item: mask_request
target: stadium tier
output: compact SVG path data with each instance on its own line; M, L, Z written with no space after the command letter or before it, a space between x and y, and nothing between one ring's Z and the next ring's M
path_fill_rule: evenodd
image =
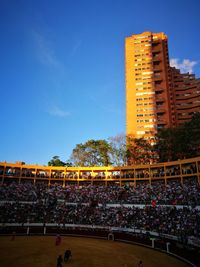
M50 185L56 182L64 186L68 184L80 184L84 183L109 185L107 184L117 184L121 186L125 184L136 185L140 181L145 181L149 183L158 180L163 180L166 185L168 181L174 179L178 179L182 184L185 178L196 178L196 179L200 185L200 157L188 159L147 165L119 166L121 167L114 166L88 167L58 167L50 166L28 165L22 162L10 163L4 162L0 162L0 182L16 181L20 182L24 180L33 182L34 183L41 181L48 183Z

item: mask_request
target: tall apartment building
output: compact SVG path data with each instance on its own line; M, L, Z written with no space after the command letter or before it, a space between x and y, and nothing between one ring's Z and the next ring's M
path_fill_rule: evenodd
M143 137L147 139L153 140L159 128L176 126L185 121L191 119L193 112L200 111L199 99L200 95L198 91L200 81L190 74L180 74L179 70L170 67L169 63L168 48L168 43L167 36L163 33L143 32L145 33L130 36L125 39L125 66L126 88L126 134L138 138ZM195 99L195 104L190 102Z

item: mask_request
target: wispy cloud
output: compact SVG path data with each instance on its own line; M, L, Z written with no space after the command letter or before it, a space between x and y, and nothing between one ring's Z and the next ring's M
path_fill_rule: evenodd
M74 56L77 52L81 46L82 44L82 40L78 40L74 45L71 50L69 54L69 55L71 58L74 57Z
M39 61L44 65L50 67L52 67L59 70L64 68L62 64L58 59L53 48L52 44L50 44L50 41L42 34L36 31L33 31L33 36L36 47L36 51Z
M199 62L195 61L192 61L188 59L184 59L182 62L178 62L181 61L177 58L174 58L170 60L170 64L172 67L176 67L176 68L181 70L182 73L188 73L186 72L192 73L193 71L193 67Z
M46 83L45 88L40 88L43 92L44 96L40 101L42 103L44 112L48 113L51 116L63 118L67 117L71 114L67 111L60 108L60 107L64 101L63 96L63 92L67 87L68 77L68 73L65 66L58 57L56 52L57 52L55 44L51 41L51 37L47 31L42 33L38 31L33 30L32 33L33 42L35 47L35 52L37 59L42 67L45 67L45 71L49 74L49 78L43 81Z
M49 109L48 113L53 116L60 117L66 117L70 116L70 112L68 112L64 110L63 110L57 106L54 106L50 111Z

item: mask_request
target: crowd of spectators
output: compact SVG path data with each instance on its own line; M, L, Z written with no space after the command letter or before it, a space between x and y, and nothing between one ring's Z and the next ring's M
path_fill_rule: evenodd
M144 205L151 204L153 199L157 204L164 205L189 205L193 206L200 205L200 187L196 181L197 180L189 179L184 182L183 186L179 181L172 181L167 183L166 185L162 182L155 182L151 184L139 182L135 187L126 185L122 187L115 185L110 186L90 185L68 185L64 187L58 184L55 184L48 187L45 183L36 183L35 185L31 183L19 183L13 182L9 184L0 184L0 201L35 201L43 199L43 200L55 198L58 200L62 200L69 203L89 203L91 199L95 199L98 203L103 204L117 203L124 204L142 204Z
M142 183L138 183L136 187L132 187L127 185L120 187L116 185L110 186L84 185L80 186L74 185L67 185L66 187L56 184L49 187L43 183L34 184L28 183L18 183L14 182L0 185L0 223L36 223L77 224L106 226L139 229L143 229L149 231L153 231L165 234L178 235L184 234L193 235L200 238L200 209L194 208L200 204L200 187L194 179L189 179L182 185L177 181L170 182L166 185L160 182L156 182L152 184ZM144 204L139 206L133 206L136 204ZM181 208L177 205L184 205ZM106 205L108 204L117 204L115 205ZM123 204L132 204L128 206Z
M177 236L183 234L192 235L200 238L200 211L196 209L191 209L187 207L178 210L175 206L158 206L154 207L150 206L145 206L144 208L138 207L126 207L122 206L118 207L94 206L88 205L67 205L64 203L58 203L54 202L50 203L37 202L33 203L6 203L0 207L0 223L38 223L75 224L88 225L105 226L125 228L140 229L148 231L154 231L160 233L173 235Z

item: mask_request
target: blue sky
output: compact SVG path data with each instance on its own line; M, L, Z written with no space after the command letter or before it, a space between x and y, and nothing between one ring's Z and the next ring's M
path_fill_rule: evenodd
M0 115L1 135L0 160L9 162L24 161L29 164L38 164L45 165L54 155L58 155L63 161L67 160L76 144L84 142L90 139L104 139L125 132L125 97L124 74L124 41L125 37L145 31L159 32L164 31L169 37L169 55L173 60L173 64L187 71L192 71L200 78L200 27L200 1L196 0L141 1L127 0L61 0L57 1L31 0L0 0L0 86L1 94Z

